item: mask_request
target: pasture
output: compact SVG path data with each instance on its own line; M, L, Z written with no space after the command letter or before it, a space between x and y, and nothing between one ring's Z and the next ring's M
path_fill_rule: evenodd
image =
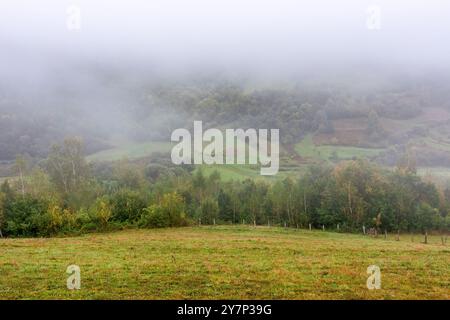
M430 236L428 245L420 242L424 239L418 235L412 240L409 235L400 235L400 241L396 241L394 236L374 238L367 236L312 230L241 226L205 226L168 229L130 230L63 238L0 239L0 299L351 299L450 299L450 244L442 245L439 236ZM66 267L74 263L81 267L81 289L73 291L66 289ZM381 268L382 287L378 290L367 290L367 266L375 264Z

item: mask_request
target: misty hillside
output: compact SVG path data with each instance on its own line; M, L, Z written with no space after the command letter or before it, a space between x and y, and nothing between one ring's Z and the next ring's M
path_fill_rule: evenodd
M153 78L145 73L128 72L113 69L85 68L82 72L78 69L72 79L62 79L43 88L31 85L22 91L3 89L0 96L0 155L4 175L10 175L8 168L18 154L24 154L35 162L45 158L52 144L61 142L65 137L76 136L83 137L86 155L94 155L124 148L119 157L137 158L151 155L152 151L168 152L169 148L152 149L148 143L169 143L171 131L181 127L191 128L194 120L201 120L209 127L262 128L280 128L281 143L286 157L280 162L286 166L293 161L300 164L321 161L335 161L356 157L368 158L388 166L395 166L406 153L413 153L419 167L450 167L450 83L443 75L434 73L413 78L405 75L382 74L375 79L367 80L365 85L353 85L362 81L356 74L346 74L341 81L297 76L270 83L261 83L250 77L235 79L223 74L195 75L184 76L179 79ZM141 143L143 151L135 156L125 146L133 145L138 148Z
M82 137L85 154L90 162L111 162L125 158L142 161L167 160L170 149L170 133L177 128L191 128L194 120L201 120L207 128L280 128L281 156L281 172L300 172L309 164L336 164L343 160L365 158L387 167L394 167L406 159L421 170L448 174L450 163L450 48L447 43L449 4L427 5L418 0L408 2L406 15L403 5L385 1L379 3L383 15L382 24L375 31L368 23L368 4L353 0L346 0L337 6L323 0L314 6L287 0L277 3L276 9L269 3L227 1L215 3L197 0L190 7L177 0L166 4L134 0L130 7L117 3L103 3L79 2L83 18L75 25L64 4L56 4L48 0L40 7L27 0L27 7L3 1L0 8L4 15L0 27L0 172L1 177L16 176L12 166L18 154L25 156L31 167L46 159L52 146L70 137ZM254 167L224 168L229 175L252 176Z

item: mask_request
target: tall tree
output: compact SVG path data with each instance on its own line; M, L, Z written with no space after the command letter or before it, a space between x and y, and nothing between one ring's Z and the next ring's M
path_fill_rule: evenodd
M77 138L69 138L64 140L62 145L57 144L53 146L47 160L47 170L52 180L61 192L67 194L77 189L80 185L83 182L87 179L89 171L88 166L83 154L83 144L81 139Z
M3 236L2 230L6 220L5 216L5 212L4 208L5 204L5 197L4 193L0 192L0 237L4 237Z
M371 109L368 115L367 132L369 136L369 138L376 141L382 139L386 134L385 130L384 129L381 124L381 122L377 113L374 109Z
M21 187L21 191L23 198L25 195L25 187L24 176L27 169L27 162L24 156L22 155L17 155L14 166L14 168L19 177L19 179Z

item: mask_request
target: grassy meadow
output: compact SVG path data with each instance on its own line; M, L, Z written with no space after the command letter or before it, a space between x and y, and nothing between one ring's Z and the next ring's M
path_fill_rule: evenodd
M301 141L295 145L295 151L302 157L306 158L310 160L321 160L328 161L332 159L334 153L338 160L346 160L354 158L365 158L377 155L385 149L377 148L364 148L349 146L320 145L315 145L311 135L308 135Z
M88 156L87 159L89 161L113 161L120 160L124 158L132 159L137 159L149 156L153 153L158 152L164 153L165 152L171 152L172 144L168 142L147 142L145 143L124 143L117 146L113 148L101 151Z
M0 299L223 299L450 299L450 244L442 245L439 236L429 236L429 244L422 244L423 236L401 235L400 241L395 241L394 236L374 238L367 236L328 232L277 228L241 226L205 226L168 229L129 230L64 238L0 239ZM66 289L66 267L72 263L81 267L81 289L74 291ZM382 287L378 290L368 290L366 286L366 268L373 263L381 268Z

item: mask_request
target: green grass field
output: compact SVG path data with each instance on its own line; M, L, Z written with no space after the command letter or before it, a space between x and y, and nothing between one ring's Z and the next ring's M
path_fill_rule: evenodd
M284 170L281 168L277 175L271 176L264 176L260 174L260 169L250 165L200 165L196 170L200 168L207 177L215 171L219 173L221 178L223 181L238 180L244 180L249 178L254 180L275 181L283 179L288 176L299 175L305 171L305 167L301 168L295 168L295 170Z
M346 160L354 158L365 158L377 155L385 149L363 148L346 146L342 146L324 145L316 146L313 141L311 135L308 135L300 142L295 145L295 150L300 156L305 158L309 158L313 160L323 160L327 161L331 160L333 156L333 152L335 152L338 159L341 160Z
M87 161L111 161L120 160L124 158L132 159L136 159L145 157L150 155L155 152L170 152L173 144L166 142L148 142L146 143L131 143L123 144L114 148L98 152L87 157Z
M253 167L249 165L202 165L197 167L196 171L197 170L201 169L205 175L209 176L211 174L216 170L220 175L222 180L226 181L233 180L242 180L248 178L256 179L261 177L260 174L259 169Z
M431 236L428 244L422 244L420 235L415 237L414 242L406 235L395 241L390 235L388 239L328 232L264 227L232 226L209 227L205 226L173 229L129 230L111 233L85 235L78 237L42 239L0 239L0 299L171 299L342 299L450 299L450 246L441 244L438 236ZM81 267L81 290L71 291L66 288L66 267L72 263ZM367 290L367 267L373 263L381 268L382 287L378 290Z

